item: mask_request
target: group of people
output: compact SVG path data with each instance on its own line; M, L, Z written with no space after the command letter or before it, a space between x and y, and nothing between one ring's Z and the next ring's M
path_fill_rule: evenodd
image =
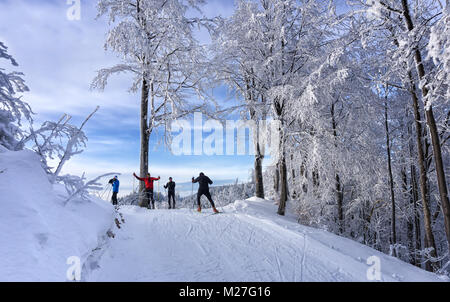
M199 183L199 189L197 195L198 212L202 212L201 202L201 198L203 195L207 197L213 209L214 213L219 213L212 198L210 193L209 186L213 184L212 180L207 176L203 173L200 173L199 177L196 178L192 177L192 183ZM154 181L159 181L161 177L156 178L152 177L150 173L147 174L147 176L142 178L133 173L133 175L136 179L145 183L144 197L150 209L155 209L154 188ZM175 209L176 207L175 193L176 183L174 182L171 176L168 183L163 187L168 190L168 197L169 209ZM118 203L117 194L118 196L120 183L117 176L116 176L108 182L112 185L112 202L115 207Z

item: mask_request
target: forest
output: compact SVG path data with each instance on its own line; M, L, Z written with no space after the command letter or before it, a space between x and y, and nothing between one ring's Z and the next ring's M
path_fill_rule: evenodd
M279 123L278 160L275 166L264 167L266 157L265 147L255 140L252 188L256 197L276 200L279 215L285 215L287 207L293 207L301 224L317 227L354 240L427 270L439 273L449 272L450 266L450 205L448 196L450 149L450 0L237 0L231 17L207 16L202 12L203 0L98 0L98 18L106 18L109 23L104 49L117 55L119 62L98 71L90 89L101 91L107 87L109 78L118 74L128 74L130 91L139 95L140 111L140 174L145 176L149 170L150 137L157 133L168 147L172 141L171 125L174 121L191 116L197 111L221 121L236 113L243 120L256 121L273 120ZM81 127L70 126L67 115L57 122L48 122L38 129L25 130L19 121L32 119L32 111L28 104L16 95L28 90L19 72L10 72L0 69L0 144L11 150L18 150L29 145L39 154L55 181L64 181L75 195L93 187L97 180L85 183L83 178L61 178L59 166L51 171L47 164L48 159L59 155L62 165L82 148L85 138ZM211 91L223 86L239 105L220 103ZM0 57L17 66L4 44L0 42ZM52 141L66 136L67 145L62 147ZM207 35L209 39L199 39L199 32Z

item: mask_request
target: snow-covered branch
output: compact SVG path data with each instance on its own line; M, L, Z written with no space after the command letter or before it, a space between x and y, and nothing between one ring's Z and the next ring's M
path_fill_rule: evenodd
M114 175L120 175L120 173L108 173L86 182L85 173L80 177L71 175L59 176L55 179L59 182L64 183L69 196L64 203L65 206L69 202L75 198L80 198L84 200L88 200L93 197L89 196L90 190L99 191L103 190L103 185L99 181L103 178L108 177Z

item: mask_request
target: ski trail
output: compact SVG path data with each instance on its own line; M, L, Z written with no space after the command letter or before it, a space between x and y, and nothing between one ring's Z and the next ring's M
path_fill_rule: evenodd
M300 281L303 282L303 275L305 267L306 260L307 246L307 238L305 234L303 234L303 248L301 262L300 277Z
M372 255L380 256L384 263L383 280L390 281L398 281L391 270L406 280L437 281L436 275L430 274L354 242L323 231L301 226L293 218L276 216L276 210L271 202L259 202L241 201L226 207L226 214L207 216L193 212L188 209L151 211L131 206L121 208L121 213L126 222L120 230L116 230L116 238L111 240L100 258L96 260L96 267L88 273L87 281L111 281L202 282L263 282L306 281L366 281L367 264L363 260Z

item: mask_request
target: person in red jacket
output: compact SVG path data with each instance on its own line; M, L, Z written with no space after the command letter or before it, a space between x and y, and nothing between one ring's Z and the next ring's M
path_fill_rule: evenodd
M154 209L155 209L155 202L153 194L154 185L153 184L154 181L159 181L160 179L160 177L156 178L151 177L151 174L149 173L148 172L147 177L142 178L138 177L134 172L133 175L136 179L146 182L145 183L145 188L144 197L147 199L149 207L150 209L150 200L151 202L151 208Z

